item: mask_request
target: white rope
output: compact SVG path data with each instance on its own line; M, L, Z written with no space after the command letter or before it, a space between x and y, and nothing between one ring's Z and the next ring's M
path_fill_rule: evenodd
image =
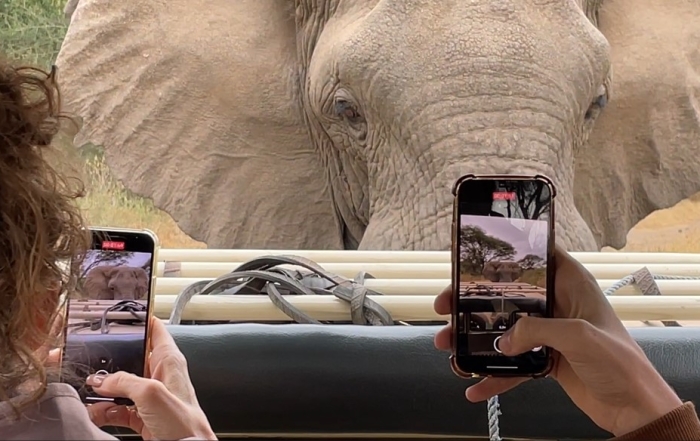
M609 296L623 287L633 284L639 284L641 277L647 276L651 276L652 280L700 280L700 277L675 276L661 275L651 275L645 267L633 275L629 275L614 284L604 291L604 296ZM498 397L498 394L488 399L487 406L489 437L489 441L502 441L500 434L499 416L502 414ZM643 295L658 295L658 288L654 283L647 292L643 289Z
M501 413L498 395L489 398L487 405L488 417L489 441L502 441L502 438L500 436L499 417Z

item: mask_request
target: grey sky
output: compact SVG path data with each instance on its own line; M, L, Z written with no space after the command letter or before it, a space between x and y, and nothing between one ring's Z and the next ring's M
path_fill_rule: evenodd
M548 225L547 220L536 220L514 219L484 216L462 215L460 220L461 226L475 226L481 228L487 235L495 237L510 243L514 248L516 253L514 259L518 261L530 253L546 260Z

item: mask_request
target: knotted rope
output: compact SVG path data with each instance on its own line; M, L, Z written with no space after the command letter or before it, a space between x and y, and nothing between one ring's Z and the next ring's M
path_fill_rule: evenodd
M69 324L66 327L73 328L77 331L88 328L92 331L100 330L102 334L109 334L111 323L131 325L135 322L140 322L145 324L147 316L147 306L136 301L130 300L124 300L104 309L100 318ZM112 312L127 312L133 316L133 319L109 320L107 315ZM75 305L81 305L77 301ZM89 304L84 307L88 308Z
M390 314L380 304L366 296L382 294L364 287L364 280L373 277L363 271L353 281L328 272L315 262L299 256L280 255L278 256L263 256L244 263L233 271L214 280L199 281L185 288L177 297L169 320L169 324L179 324L185 308L193 296L200 295L266 294L275 306L297 323L310 324L323 324L295 307L285 299L283 295L332 295L348 303L353 324L381 326L394 325L394 321ZM306 272L275 268L279 265L292 265L306 268Z

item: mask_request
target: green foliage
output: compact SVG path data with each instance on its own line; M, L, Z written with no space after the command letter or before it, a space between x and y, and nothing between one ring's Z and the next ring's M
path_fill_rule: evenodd
M512 259L515 254L515 249L511 244L499 238L486 234L483 229L476 226L462 226L460 236L460 254L462 262L460 271L466 273L481 274L485 263L494 260L507 260Z
M47 68L54 62L59 51L68 26L67 22L63 16L63 9L67 0L0 0L0 52L11 59L21 62Z
M528 254L519 261L518 262L523 270L530 270L542 268L546 265L546 261L542 257L532 254Z

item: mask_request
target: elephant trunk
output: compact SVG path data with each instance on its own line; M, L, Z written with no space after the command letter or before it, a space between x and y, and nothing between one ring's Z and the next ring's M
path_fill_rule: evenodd
M562 141L554 140L544 132L502 128L476 131L471 130L472 123L442 123L458 132L445 139L438 135L450 130L440 127L440 121L432 124L433 129L423 131L421 136L424 146L412 147L424 152L413 166L405 165L408 172L395 178L411 182L414 187L416 199L410 201L389 192L390 198L378 198L372 201L371 220L365 231L359 249L450 249L453 195L451 191L455 181L461 176L467 174L499 174L544 175L550 177L557 187L555 225L558 243L570 250L596 251L597 246L593 235L574 205L573 196L573 160L562 155ZM406 152L411 147L395 150ZM384 177L385 182L391 182L391 177ZM402 162L398 157L393 161Z
M418 2L387 0L381 2L381 11L390 11L401 19L380 22L381 14L371 14L360 27L369 35L387 34L381 46L352 46L355 59L371 59L373 63L363 66L362 77L369 79L368 90L372 118L372 148L363 153L367 157L370 195L369 221L359 249L449 249L451 241L452 185L463 174L545 174L558 186L557 220L562 244L571 249L596 249L595 240L573 203L574 151L582 146L586 112L604 77L602 70L586 69L596 57L605 57L605 41L580 10L567 3L556 8L557 17L566 17L567 25L560 28L564 36L573 32L586 37L555 41L544 37L558 34L551 28L542 33L542 8L525 8L522 2L447 2ZM378 118L384 122L384 127L376 128ZM567 57L561 57L563 47L567 49ZM555 26L555 22L548 20L547 27Z

